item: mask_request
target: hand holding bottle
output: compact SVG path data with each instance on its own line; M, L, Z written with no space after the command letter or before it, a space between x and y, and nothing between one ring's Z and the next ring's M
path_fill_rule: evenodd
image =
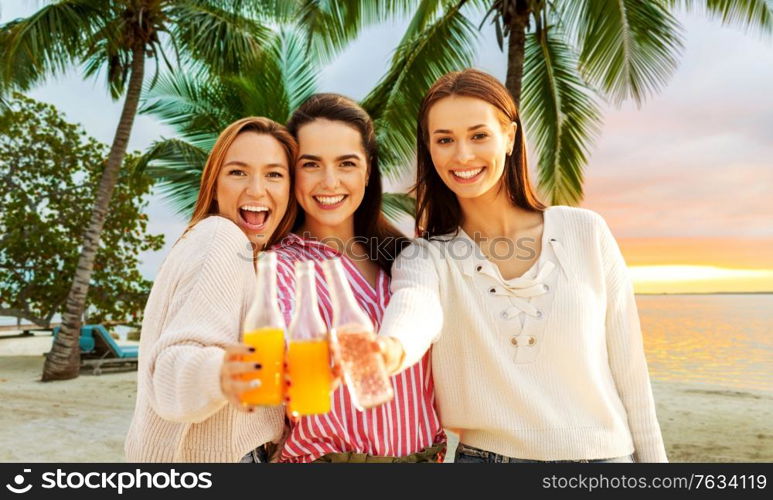
M394 394L391 382L384 368L384 360L380 354L372 324L369 318L357 304L350 286L340 259L335 258L326 261L323 265L333 307L333 327L331 331L331 344L335 343L340 350L341 366L353 406L362 411L381 405L392 399Z
M397 338L391 337L379 337L377 340L377 348L384 360L385 369L388 375L395 375L399 370L405 356L405 352L401 342Z
M221 390L229 402L242 411L253 411L254 406L246 404L242 402L242 394L260 387L261 383L260 379L256 376L251 380L244 380L251 375L255 376L262 366L251 361L244 361L245 357L255 352L255 348L242 344L233 344L226 348L220 372L220 380Z
M260 369L255 369L239 375L243 381L260 381L249 390L240 393L241 402L246 405L277 406L283 403L283 369L285 353L285 324L278 306L276 278L277 274L277 255L269 251L261 254L258 260L255 298L248 312L243 325L242 343L253 350L246 352L242 351L240 361L260 365Z

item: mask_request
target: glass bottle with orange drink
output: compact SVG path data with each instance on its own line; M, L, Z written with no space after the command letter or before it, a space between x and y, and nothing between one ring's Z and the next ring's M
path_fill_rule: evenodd
M259 255L257 269L256 294L245 320L242 338L243 343L255 348L255 354L244 355L244 361L257 363L261 367L256 372L242 375L244 380L260 380L259 387L243 392L240 397L242 403L250 405L275 406L284 403L284 383L285 323L278 306L276 276L277 278L277 255L273 252L264 252Z
M317 298L315 265L313 261L296 262L295 269L296 292L295 297L295 312L289 328L289 343L287 357L287 368L291 383L287 391L289 397L288 410L293 417L326 413L330 411L330 402L332 378L327 328L320 315Z
M390 379L386 372L382 355L374 346L375 340L374 329L369 318L356 302L340 259L334 257L323 264L333 307L333 327L331 331L331 342L337 343L344 380L348 386L354 406L361 410L369 409L390 401L393 397L393 390Z

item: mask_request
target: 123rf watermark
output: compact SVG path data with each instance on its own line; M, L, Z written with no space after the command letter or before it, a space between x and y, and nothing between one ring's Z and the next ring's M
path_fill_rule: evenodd
M37 482L28 476L33 471L26 467L21 474L17 474L5 485L7 490L15 494L21 495L38 488L46 490L80 489L101 490L106 492L122 494L127 490L142 489L183 489L187 490L211 488L213 484L211 472L179 472L174 469L162 472L149 472L136 469L131 472L75 472L59 469L43 472Z

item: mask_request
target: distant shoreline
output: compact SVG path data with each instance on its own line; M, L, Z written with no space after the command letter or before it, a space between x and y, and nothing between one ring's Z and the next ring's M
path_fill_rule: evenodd
M655 293L651 292L645 293L635 293L636 296L681 296L679 295L690 296L725 295L773 295L773 291L762 291L760 292L663 292ZM16 326L16 318L5 316L0 316L0 327ZM29 324L22 324L21 329L28 327L35 328L39 328L38 326Z

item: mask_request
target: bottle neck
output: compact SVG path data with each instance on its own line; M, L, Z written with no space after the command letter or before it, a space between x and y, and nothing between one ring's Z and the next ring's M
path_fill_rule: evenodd
M319 313L318 298L316 286L316 273L313 262L308 261L309 266L305 265L296 269L295 311L290 327L290 339L295 340L321 340L326 338L327 328Z
M285 328L284 320L278 305L277 280L277 265L275 253L261 255L258 261L255 296L245 322L245 330L249 330L266 327L272 327Z
M340 259L332 259L326 262L326 276L333 306L333 327L338 328L344 326L359 326L371 330L373 329L370 319L362 310L355 298L342 263Z

